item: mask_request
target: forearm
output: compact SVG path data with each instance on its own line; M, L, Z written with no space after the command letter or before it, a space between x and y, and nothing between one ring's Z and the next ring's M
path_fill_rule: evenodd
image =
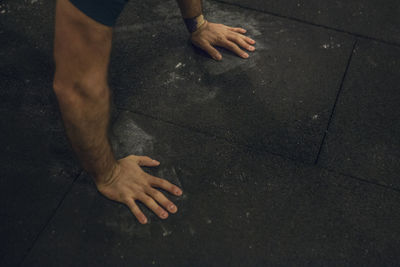
M202 14L202 0L177 0L177 2L181 11L182 16L184 19L197 17L198 16Z
M71 90L57 93L57 97L68 137L76 154L84 167L93 177L96 183L100 182L110 176L116 163L112 150L108 136L109 119L110 109L110 94L108 88L99 89L103 92L100 96L84 95L77 90Z
M108 137L108 131L110 111L110 91L107 85L107 70L111 48L112 29L93 21L79 12L68 0L57 0L54 51L54 58L56 67L53 86L59 105L68 138L82 165L93 177L97 183L111 174L116 163Z

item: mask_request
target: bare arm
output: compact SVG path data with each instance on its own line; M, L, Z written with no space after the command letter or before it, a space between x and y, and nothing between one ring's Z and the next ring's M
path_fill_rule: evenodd
M156 167L161 163L144 156L129 156L119 160L115 159L108 136L110 108L110 92L107 82L107 71L111 47L112 31L110 27L102 25L89 18L77 9L67 0L57 0L54 55L56 66L54 81L54 90L58 100L66 131L72 146L83 166L93 177L99 191L108 198L126 204L142 224L148 220L136 204L135 200L141 201L163 219L168 217L166 210L174 214L178 208L160 192L152 187L162 188L176 195L181 195L182 191L176 186L163 179L151 176L143 171L140 166Z
M94 178L97 183L110 176L115 167L116 163L108 138L107 130L109 125L110 101L110 91L107 85L107 69L111 47L112 32L110 27L92 23L93 31L89 34L89 29L79 24L81 14L74 13L68 1L60 1L57 9L54 53L56 66L54 85L67 134L76 153L83 166ZM94 47L93 43L102 43Z
M182 15L188 28L191 33L191 40L193 44L207 52L210 56L216 60L222 60L222 54L213 46L218 46L223 47L233 52L243 58L248 58L249 54L242 50L242 48L252 52L256 49L254 48L255 40L243 35L247 31L243 28L231 27L225 25L208 22L207 20L192 32L190 24L196 25L196 18L202 14L202 0L177 0Z
M177 0L177 2L181 11L182 16L184 19L189 18L193 18L198 16L202 14L202 1L200 0Z

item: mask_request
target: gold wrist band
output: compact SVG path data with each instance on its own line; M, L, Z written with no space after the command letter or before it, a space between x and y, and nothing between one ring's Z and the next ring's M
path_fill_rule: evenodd
M184 19L184 21L188 30L190 33L194 33L196 31L202 26L206 23L206 20L205 20L203 15L202 14L194 18Z

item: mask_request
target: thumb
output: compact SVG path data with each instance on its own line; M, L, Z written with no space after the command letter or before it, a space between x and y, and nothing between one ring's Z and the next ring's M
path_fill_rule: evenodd
M157 161L150 158L151 157L143 156L139 156L138 159L138 163L140 166L144 166L151 167L157 166L161 163Z
M215 60L219 61L223 58L222 57L218 50L213 47L208 41L200 40L197 38L193 38L192 36L191 42L197 47L203 50L207 53Z
M208 43L203 43L205 44L202 44L201 48L207 52L212 58L218 61L222 59L222 57L220 53L219 53L217 49L215 49L212 45Z

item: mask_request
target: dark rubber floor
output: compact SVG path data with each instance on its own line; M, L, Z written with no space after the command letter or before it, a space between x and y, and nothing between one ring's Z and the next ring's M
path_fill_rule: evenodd
M3 0L0 4L0 144L2 151L0 158L0 266L333 266L400 266L400 51L399 4L395 1L306 1L209 0L204 3L205 14L210 21L244 27L257 42L255 51L248 60L243 60L222 49L223 60L217 63L191 45L176 4L171 0L129 1L115 28L110 69L110 82L113 92L112 142L118 157L134 154L150 156L162 162L158 168L145 170L155 175L167 179L183 188L183 196L175 197L163 192L178 205L179 212L162 221L140 203L150 222L141 226L126 207L108 200L98 193L89 176L82 170L67 141L52 86L54 68L52 58L54 3L41 0Z

